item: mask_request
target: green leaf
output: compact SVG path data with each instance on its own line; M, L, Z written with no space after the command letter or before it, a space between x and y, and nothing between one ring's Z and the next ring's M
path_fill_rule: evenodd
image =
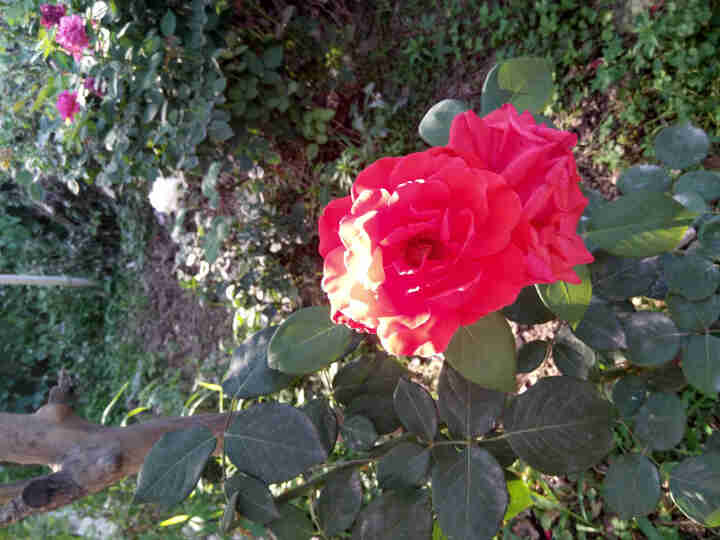
M594 295L582 320L577 326L574 333L578 338L591 347L599 351L617 350L626 348L626 336L616 314L607 302Z
M705 299L695 302L688 300L683 296L671 293L667 296L666 301L672 319L680 330L700 331L704 331L720 317L720 294L715 294Z
M314 372L325 367L343 356L352 339L352 331L347 327L333 323L329 316L329 308L322 305L298 310L282 323L270 341L268 352L268 365L272 368L289 374L305 374Z
M681 342L680 336L672 320L662 313L644 311L631 314L622 321L627 341L627 355L632 363L643 366L660 366L672 360L679 351Z
M394 404L395 410L403 425L409 432L417 434L427 441L432 441L436 436L438 415L435 403L431 395L421 386L406 379L400 379L394 393Z
M613 402L620 412L621 416L628 418L634 416L643 404L644 404L648 390L648 385L644 379L635 375L626 375L618 380L613 387L612 394L612 398Z
M219 255L222 245L227 233L228 225L228 218L224 216L218 216L214 217L209 230L203 239L203 248L205 251L205 258L210 265L216 260Z
M288 503L278 508L281 515L280 518L270 523L268 526L279 540L311 540L316 534L315 528L306 512Z
M331 472L328 476L317 502L317 511L319 523L326 536L336 536L351 527L361 509L363 497L362 485L359 473L354 469L344 469Z
M370 358L363 358L340 367L332 383L336 399L342 404L347 406L350 414L361 414L370 417L380 434L390 433L400 426L400 421L395 412L394 408L393 393L401 377L411 375L396 360L380 350Z
M592 295L592 286L589 267L585 265L579 265L573 268L583 282L579 284L570 284L560 280L550 284L540 284L536 285L539 296L545 305L556 315L561 319L567 321L575 329L583 317L590 303Z
M340 432L344 442L351 449L357 451L366 451L370 449L378 438L378 434L372 421L365 416L353 413L346 417L340 428Z
M236 509L239 514L254 522L261 524L266 524L276 519L280 518L280 514L276 506L271 493L266 485L262 482L241 472L238 472L228 479L225 484L225 492L228 499L237 493L236 502Z
M700 300L708 297L714 293L720 285L720 268L707 258L692 254L685 254L681 256L666 254L663 258L664 276L671 291L678 293L690 300Z
M316 428L304 413L293 407L285 404L266 402L251 407L235 414L232 424L225 434L225 447L230 460L241 470L267 483L281 482L295 477L312 466L325 461L328 454L323 446Z
M677 201L690 211L699 214L707 213L710 210L708 205L701 195L695 192L678 192L673 195L673 199Z
M451 459L444 459L433 465L432 478L433 508L437 514L442 530L449 540L462 539L491 539L497 533L508 505L508 494L503 470L492 455L482 449L475 447L469 447Z
M574 336L564 327L558 334L552 348L553 359L557 367L563 374L575 377L579 379L587 379L591 369L596 363L596 352Z
M705 443L705 452L720 452L720 431L714 431L708 438Z
M691 336L686 344L683 359L682 368L688 382L704 393L715 398L720 390L720 338L707 334L699 336Z
M515 302L508 306L504 307L501 311L505 317L517 323L529 325L540 324L555 319L555 315L543 304L534 285L522 288Z
M612 300L624 300L631 297L648 295L653 284L661 276L661 258L657 256L642 259L630 257L620 257L604 254L598 254L594 263L590 266L592 275L593 291L600 296Z
M420 487L426 483L430 465L430 449L412 442L400 442L381 458L377 466L377 474L378 482L383 489L400 489Z
M498 73L498 83L500 88L511 92L510 101L520 113L527 110L533 113L540 113L550 101L553 91L552 68L544 58L530 57L518 57L503 62L500 66Z
M518 458L506 438L492 438L496 433L492 432L486 435L486 438L477 443L479 447L486 450L493 455L500 465L501 467L506 468L513 464Z
M720 198L720 175L714 172L702 170L689 172L679 177L676 182L674 188L674 193L693 192L698 193L708 204Z
M695 127L688 122L682 122L663 129L655 138L654 145L657 158L671 169L683 169L700 162L706 157L710 145L708 137L703 130Z
M172 10L168 9L167 13L162 18L160 26L163 36L168 37L173 35L175 31L176 27L176 16Z
M230 126L226 121L218 120L213 120L208 127L208 135L216 142L221 142L225 141L229 139L233 136L234 132Z
M670 191L672 184L672 180L665 169L656 165L640 164L627 169L622 173L617 182L617 186L622 193L629 193L633 191L644 190L662 192Z
M484 82L482 90L481 103L481 112L483 116L501 107L506 103L511 102L513 95L511 91L500 87L498 78L501 64L496 64L488 73Z
M264 51L262 57L262 61L265 67L266 68L271 70L279 68L282 64L283 58L283 45L277 45L269 48Z
M429 540L432 533L432 515L429 498L427 492L423 490L389 492L374 498L362 511L358 517L352 532L352 540Z
M508 480L506 485L509 496L509 504L504 516L503 520L507 521L513 518L525 510L532 507L534 504L529 486L520 478L513 478Z
M707 527L720 527L720 452L710 452L700 456L687 458L672 469L669 481L670 492L675 503L687 517Z
M594 246L615 255L637 257L647 257L660 254L672 250L682 239L688 227L697 216L667 194L644 190L633 192L606 204L603 211L593 215L591 219L590 230L581 235L587 240L591 241Z
M319 398L309 401L300 408L310 419L320 435L321 442L329 454L335 446L339 429L337 417L334 411L325 398Z
M679 392L688 385L681 367L672 363L670 363L644 373L647 382L650 389L654 391L673 392Z
M216 447L217 440L206 426L197 426L184 430L165 433L153 446L146 457L138 477L136 490L133 501L137 503L147 502L160 503L167 507L171 507L183 501L194 489L208 459Z
M273 393L289 386L296 377L271 369L267 363L267 356L268 344L278 327L272 326L259 331L248 338L235 349L226 379L222 384L223 391L232 398L243 399L249 399Z
M503 418L510 444L518 456L534 468L549 474L562 474L584 470L594 465L604 458L613 446L612 426L614 417L610 403L601 398L593 384L566 376L541 378L534 386L514 399Z
M616 457L611 463L604 481L602 490L603 498L611 511L617 513L621 519L627 520L635 516L646 515L656 510L656 507L661 495L660 475L657 468L647 457L637 454L627 454Z
M219 176L221 166L220 162L215 161L210 166L207 173L205 175L201 184L201 192L209 199L211 208L217 208L219 197L216 186Z
M446 99L437 103L431 107L421 120L418 131L420 136L425 142L431 146L446 146L449 141L450 128L454 117L470 109L468 105L461 101L452 99Z
M447 425L449 430L452 435L467 439L471 439L489 432L503 411L505 396L502 392L482 387L466 379L446 362L442 368L438 384L438 407L440 416Z
M539 367L549 355L550 342L542 340L537 340L523 344L518 352L518 373L530 373Z
M30 109L30 112L34 112L38 110L46 101L51 92L55 91L55 81L53 77L49 77L47 82L40 90Z
M472 325L460 327L453 336L445 352L445 358L462 376L475 383L487 388L504 391L513 391L515 387L516 359L515 338L507 321L498 311L487 315Z
M650 395L637 414L634 433L638 439L654 450L668 450L680 443L684 435L686 423L685 407L682 401L674 394L663 392L655 392Z

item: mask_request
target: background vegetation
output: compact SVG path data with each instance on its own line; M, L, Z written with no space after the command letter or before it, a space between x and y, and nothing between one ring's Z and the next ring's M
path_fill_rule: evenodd
M165 1L109 2L101 20L112 36L106 60L84 69L65 62L42 32L37 1L0 2L0 99L4 113L0 125L0 273L70 274L97 279L102 286L89 289L2 287L0 410L30 412L42 403L61 366L78 379L78 411L91 420L113 423L140 421L144 413L183 414L219 407L217 388L235 342L298 307L321 303L315 220L328 199L345 194L356 173L377 158L411 152L426 147L417 136L417 120L432 104L445 97L461 98L478 108L482 81L496 60L526 54L547 57L554 67L557 92L549 109L559 127L579 133L577 160L586 184L611 199L619 170L640 161L654 160L652 140L661 128L683 118L706 130L714 145L705 167L717 167L720 136L720 69L715 59L720 48L720 1L699 0L644 2L512 0L489 2L433 0L355 2ZM611 534L621 538L682 538L710 534L674 512L667 500L650 519L622 520L604 510L598 492L604 471L567 478L542 476L525 479L540 496L533 509L506 526L503 538L531 537L539 527L562 539ZM169 538L216 532L221 485L209 470L198 491L172 514L186 517L156 525L171 516L129 505L133 484L129 480L74 507L75 514L109 518L129 538ZM718 402L689 389L680 396L688 404L689 428L677 455L693 455L719 421ZM87 114L68 127L56 114L54 95L88 75L101 79L107 97L86 102ZM154 214L146 198L156 176L182 175L186 185L181 210L171 217ZM67 518L42 516L1 532L9 538L71 537ZM0 482L33 472L6 466L0 469ZM96 2L74 0L68 4L78 13L99 8ZM632 448L631 435L619 428L615 436Z

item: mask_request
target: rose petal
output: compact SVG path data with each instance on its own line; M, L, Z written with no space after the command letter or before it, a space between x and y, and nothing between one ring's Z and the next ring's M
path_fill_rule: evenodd
M323 258L332 250L341 245L339 234L339 224L341 219L349 213L352 203L350 196L339 199L334 199L324 209L319 219L319 234L320 238L319 253Z

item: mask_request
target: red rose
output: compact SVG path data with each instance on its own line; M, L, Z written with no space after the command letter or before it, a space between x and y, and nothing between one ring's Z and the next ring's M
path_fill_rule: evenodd
M469 110L453 119L448 147L439 147L402 157L381 159L361 172L352 187L351 196L331 201L319 219L320 253L325 260L322 287L330 299L332 320L361 331L377 333L384 348L392 354L430 356L445 350L455 330L513 302L523 286L560 280L580 283L571 267L594 260L575 231L586 202L578 187L579 178L570 148L576 143L576 135L536 124L529 112L519 115L512 105L506 105L481 119Z

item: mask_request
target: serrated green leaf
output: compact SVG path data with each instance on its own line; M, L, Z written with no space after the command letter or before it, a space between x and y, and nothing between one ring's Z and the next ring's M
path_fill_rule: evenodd
M234 352L226 379L222 384L223 391L232 398L243 399L249 399L276 392L289 386L296 377L270 368L267 363L267 352L269 343L278 326L271 326L260 331L247 338Z
M640 164L626 169L620 176L617 182L617 186L621 192L626 194L633 191L644 190L662 192L670 191L672 184L672 180L665 169L656 165Z
M420 137L431 146L444 146L448 145L450 129L454 117L470 109L468 105L461 101L452 99L445 99L432 106L424 116L421 121L418 129Z
M523 288L518 295L516 301L512 304L501 309L501 311L505 317L517 323L529 325L540 324L557 318L543 303L538 294L535 286L529 286Z
M520 458L536 469L549 474L562 474L584 470L601 461L613 446L612 426L614 417L610 403L600 397L593 384L568 376L543 378L528 390L514 399L503 418L510 445Z
M530 57L519 57L502 62L498 71L497 81L500 89L510 92L510 101L520 113L526 110L535 113L540 113L551 100L553 90L552 71L551 67L544 58Z
M708 204L720 198L720 175L714 172L702 170L689 172L679 177L676 182L673 189L675 193L692 192L698 193Z
M676 395L664 392L655 392L650 395L637 414L634 432L637 438L654 450L668 450L679 444L685 434L686 420L685 405Z
M325 461L328 454L315 427L307 416L298 409L285 404L266 402L251 407L235 414L233 421L225 435L225 445L228 457L240 470L269 483L281 482L295 477L312 466Z
M664 276L671 291L678 293L691 300L700 300L708 297L714 293L720 285L720 268L707 258L693 254L686 254L679 256L667 254L663 257Z
M700 162L706 157L710 145L709 140L705 132L687 122L682 122L663 129L656 137L654 143L656 156L671 169L683 169Z
M345 418L340 430L343 440L348 447L356 451L366 451L370 449L379 436L372 421L365 416L358 414L351 414Z
M688 382L707 395L716 397L720 391L720 338L707 334L697 336L690 336L685 346L682 367Z
M318 432L323 445L327 450L329 454L334 447L336 442L339 428L336 414L325 398L319 398L309 401L300 408L312 421Z
M679 329L700 332L707 330L720 316L720 294L715 294L705 299L693 302L680 295L670 293L667 297L666 302L669 310L670 316Z
M703 455L687 458L672 469L669 482L670 490L673 500L683 513L691 519L707 527L715 527L720 526L720 452L709 452Z
M611 300L623 300L635 296L647 296L653 284L661 275L662 271L661 258L657 256L648 258L620 257L607 254L598 254L594 263L590 266L592 277L593 289L598 295Z
M561 280L550 284L540 284L536 286L539 296L548 309L561 319L567 321L575 329L582 319L589 306L592 296L592 285L590 277L590 271L587 265L580 265L573 268L583 282L579 284L570 284Z
M627 341L627 355L632 363L643 366L660 366L667 363L673 359L680 349L681 337L673 321L663 313L643 311L635 313L624 318L622 322Z
M359 473L354 469L345 469L331 472L328 476L317 502L317 512L320 525L327 536L336 536L351 527L361 509L363 497L362 485Z
M498 311L487 315L471 325L460 327L453 336L445 352L445 358L462 376L475 383L487 388L503 391L511 391L515 390L516 353L515 340L511 329L506 319Z
M239 514L254 522L261 524L266 524L276 519L280 518L280 514L276 506L271 493L268 488L264 483L257 479L239 472L226 480L224 489L227 497L230 498L237 495L236 501L236 509Z
M306 512L291 504L288 503L279 507L280 518L267 525L279 540L310 540L316 535L316 531L309 516Z
M582 320L575 329L574 334L582 341L594 349L601 351L617 350L626 348L626 336L615 312L609 304L597 296L593 296L588 309Z
M613 387L612 394L612 398L613 402L620 412L621 416L628 418L633 416L640 408L644 404L648 390L648 385L644 379L635 375L626 375L618 380Z
M440 416L447 425L451 435L467 439L471 439L484 434L491 430L495 423L502 413L505 399L504 393L499 391L485 388L470 381L465 378L449 364L445 363L442 368L438 385L438 407Z
M433 440L437 431L437 425L438 415L435 403L429 392L417 384L406 379L400 379L393 395L395 410L403 425L409 432L414 433L429 441Z
M508 505L508 494L503 470L492 455L482 449L475 447L468 447L456 456L440 461L433 466L432 475L433 508L437 514L441 528L449 540L472 539L491 539L497 533Z
M171 507L183 501L193 490L209 457L215 449L217 440L206 426L197 426L188 429L166 433L155 443L146 457L138 477L137 485L133 501L160 503L167 507Z
M617 457L611 463L604 481L602 490L603 498L611 511L619 514L621 519L629 519L634 516L647 515L655 510L661 495L660 475L657 468L647 457L637 454L626 454Z
M377 466L377 474L378 482L383 489L400 489L420 487L426 482L430 464L430 449L412 442L401 442L394 447L381 458Z
M561 329L557 336L552 348L553 359L557 367L563 374L575 377L579 379L587 379L592 368L596 362L596 354L594 350L589 347L565 329Z
M389 492L374 498L362 511L358 517L352 532L352 540L429 540L432 533L432 515L428 494L423 490Z
M328 365L342 357L351 342L353 332L347 327L333 323L329 316L329 308L322 305L298 310L282 323L270 341L268 352L268 364L272 369L291 374L305 374L314 372Z
M539 367L547 357L549 355L550 347L550 343L543 340L537 340L523 344L518 352L518 373L530 373Z
M592 215L590 229L581 236L590 241L594 246L615 255L634 257L649 257L673 250L697 216L667 194L644 190L632 192L605 205L604 211Z

